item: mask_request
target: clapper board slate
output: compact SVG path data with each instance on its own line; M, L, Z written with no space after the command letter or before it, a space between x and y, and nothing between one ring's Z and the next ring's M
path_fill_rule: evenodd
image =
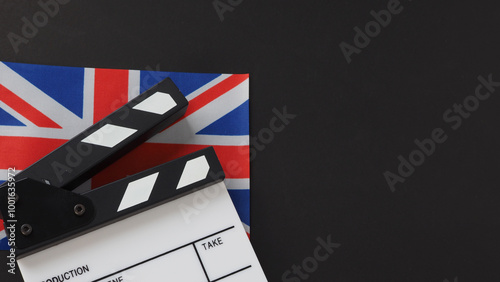
M81 193L71 192L91 176L158 132L174 122L186 112L188 102L169 78L161 82L67 142L16 176L14 191L5 182L0 189L0 210L6 224L15 229L7 228L9 237L15 234L19 268L26 281L267 281L253 251L223 182L224 172L213 148L207 148L90 191ZM77 162L68 155L72 152L78 152L81 156ZM200 198L206 200L202 208L197 204ZM15 200L15 208L6 204L10 200Z
M170 77L191 105L185 115L167 130L160 132L125 156L104 169L83 185L78 187L79 191L98 187L207 147L213 146L226 174L225 184L236 208L246 232L250 235L250 189L249 110L249 74L190 73L158 71L159 66L143 68L146 70L108 69L85 67L69 67L0 62L0 157L0 183L6 181L9 168L15 167L18 173L81 132L165 78ZM3 255L2 250L9 250L2 223L0 225L0 262ZM5 272L1 263L0 273Z

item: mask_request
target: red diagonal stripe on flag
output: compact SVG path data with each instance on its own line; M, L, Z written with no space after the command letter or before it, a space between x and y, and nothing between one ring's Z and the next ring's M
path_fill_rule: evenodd
M224 94L237 86L248 78L248 74L241 75L232 75L208 90L191 100L189 104L188 108L184 117L186 117Z
M31 105L19 97L4 86L0 84L0 100L7 104L11 108L29 120L34 124L39 127L54 128L63 128Z
M0 154L0 169L7 169L10 167L14 167L18 170L23 170L60 146L68 140L30 137L22 137L0 136Z
M128 86L129 70L95 69L94 84L94 123L98 122L128 102Z
M188 109L183 117L174 123L174 124L185 118L196 111L200 109L209 103L226 93L240 84L247 79L248 79L249 75L247 74L238 74L236 75L232 75L217 84L196 97L189 101Z

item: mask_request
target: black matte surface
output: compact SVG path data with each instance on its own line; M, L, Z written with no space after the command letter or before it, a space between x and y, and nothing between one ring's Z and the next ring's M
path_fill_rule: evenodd
M70 1L31 39L15 53L7 38L9 32L21 33L22 17L30 17L41 8L33 1L0 1L0 60L40 64L135 69L158 69L166 71L250 73L251 136L264 137L268 144L254 143L254 158L251 164L252 208L252 241L269 281L283 281L281 276L295 264L309 263L313 268L312 257L320 239L340 244L326 260L317 264L306 281L500 281L500 235L498 162L500 155L499 89L481 104L455 131L442 118L443 113L473 93L478 83L477 77L492 74L493 80L500 81L500 22L498 1L456 1L402 0L403 9L348 64L339 47L340 42L352 44L356 26L363 28L373 17L369 11L387 9L388 0L378 1L295 1L219 0L237 5L220 20L211 0L173 1ZM416 147L413 139L429 138L434 128L442 128L448 137L404 183L398 183L392 193L383 176L384 171L397 171L399 154L406 158ZM272 138L264 133L276 114L273 110L283 111L284 106L288 113L296 115L282 131L274 133Z

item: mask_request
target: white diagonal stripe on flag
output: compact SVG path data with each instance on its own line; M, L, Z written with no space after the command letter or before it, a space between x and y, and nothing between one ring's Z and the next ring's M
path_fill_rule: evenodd
M81 128L76 127L64 129L58 128L42 128L37 126L20 114L1 101L0 102L0 108L1 108L27 126L8 126L0 125L0 132L2 132L2 136L15 136L32 137L36 137L56 139L69 139L73 137L81 131L87 127L79 129Z
M22 129L24 129L27 127L31 130L33 129L31 128L38 127L22 115L17 112L9 106L2 101L0 99L0 107L15 118L27 126ZM12 129L16 129L19 127L9 126L0 126L0 128L5 129L5 133L6 132L12 131ZM4 130L0 131L0 132L4 133Z
M67 127L74 127L84 122L79 117L46 94L23 77L15 72L3 63L0 62L0 83L19 97L31 105L35 105L39 111L64 128Z
M221 74L221 75L204 85L186 96L186 99L189 101L195 98L209 89L213 87L224 80L231 76L232 75L226 74Z
M248 78L246 80L216 99L172 126L168 129L151 138L148 142L153 143L194 144L200 144L213 145L207 142L214 137L212 136L207 137L195 134L230 112L248 100ZM243 145L248 144L248 136L220 136L221 138L217 138L217 145L222 145L223 139L226 139L227 145Z

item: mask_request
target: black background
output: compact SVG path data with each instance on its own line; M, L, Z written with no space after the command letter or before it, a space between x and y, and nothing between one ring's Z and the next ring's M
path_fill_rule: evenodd
M372 20L371 10L387 9L388 1L307 1L233 0L234 9L224 13L222 22L211 0L171 1L70 1L26 44L21 44L16 54L6 35L10 32L21 34L22 17L31 18L40 8L35 1L0 0L0 61L55 65L134 69L157 68L163 71L250 73L251 136L258 136L274 116L273 108L295 114L295 118L256 154L251 164L252 210L251 236L253 245L269 281L282 281L283 273L312 256L319 237L342 245L326 260L320 263L305 281L447 281L500 281L500 198L498 173L500 88L487 99L454 131L442 116L444 112L474 93L480 75L500 82L500 22L498 1L457 1L401 0L402 9L359 54L353 54L349 65L338 46L343 41L352 45L356 26L362 29ZM406 158L416 147L413 140L429 138L434 128L443 128L448 138L402 183L397 183L395 192L391 192L383 174L387 170L397 173L399 154Z

